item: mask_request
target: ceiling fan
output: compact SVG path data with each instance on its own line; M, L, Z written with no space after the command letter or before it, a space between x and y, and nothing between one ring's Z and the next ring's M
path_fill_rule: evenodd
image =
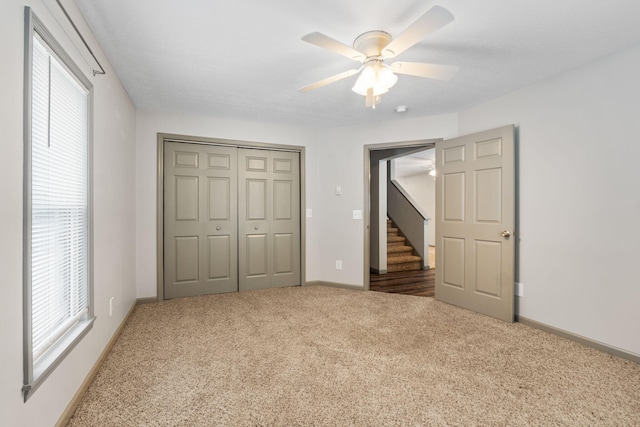
M304 36L302 40L362 63L360 67L343 72L297 89L301 92L307 92L352 76L361 72L352 89L356 93L365 96L365 106L374 108L381 100L381 95L385 93L396 83L398 78L394 73L447 81L451 79L459 71L457 66L410 62L395 62L389 65L384 60L396 57L427 36L431 34L453 21L454 17L449 11L439 6L434 6L412 24L396 38L384 31L378 30L366 32L357 37L353 44L353 48L339 42L319 32L315 32Z

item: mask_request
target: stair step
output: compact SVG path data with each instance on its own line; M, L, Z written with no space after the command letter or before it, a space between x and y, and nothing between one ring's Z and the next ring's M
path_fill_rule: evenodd
M410 271L416 271L422 269L422 260L419 256L407 255L399 256L388 257L387 262L387 272Z
M405 244L406 238L401 236L387 236L387 246L405 246Z
M421 257L417 256L409 255L403 255L399 256L392 256L388 257L387 262L387 272L408 271L422 270L422 261Z
M392 220L387 218L387 272L408 271L422 270L422 257L413 255L415 249L408 245L405 237L400 235L400 229L394 224Z
M402 254L400 253L412 254L414 249L410 246L402 245L397 245L395 246L389 246L387 249L387 254L390 256L395 256L392 254Z
M417 271L422 269L422 266L420 262L412 262L414 263L410 263L396 264L388 265L387 270L387 272L392 273L390 272L407 271Z
M417 262L419 263L422 259L420 256L408 255L404 254L400 254L396 256L389 256L387 259L387 263L388 265L393 264L399 264Z

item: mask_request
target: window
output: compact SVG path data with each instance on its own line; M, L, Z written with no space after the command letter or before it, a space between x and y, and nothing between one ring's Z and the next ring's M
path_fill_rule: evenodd
M24 287L24 347L25 369L23 393L26 400L31 394L91 327L93 322L92 302L91 209L91 172L91 116L92 86L31 11L26 8L25 113L25 190Z

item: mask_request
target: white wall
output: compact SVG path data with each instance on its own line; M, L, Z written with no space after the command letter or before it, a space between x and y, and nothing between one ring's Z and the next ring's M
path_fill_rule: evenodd
M457 114L402 120L367 126L336 128L318 131L317 138L316 160L318 173L314 213L318 248L316 258L319 279L331 282L360 286L364 286L364 228L363 220L352 220L352 210L357 209L365 210L369 208L364 205L365 190L364 173L365 158L364 145L394 142L411 141L436 138L449 138L457 136ZM342 260L343 270L335 270L335 260ZM335 196L335 188L339 184L342 188L342 196Z
M520 232L519 281L524 284L524 297L519 300L521 316L640 355L640 283L637 266L640 253L640 100L640 47L620 53L459 113L460 135L513 123L519 127L519 206Z
M314 210L314 218L307 218L307 263L306 280L316 280L318 276L315 259L318 255L314 229L315 215L314 188L317 174L313 160L315 156L314 132L300 128L218 119L207 116L145 111L138 111L137 118L136 176L137 210L136 218L137 266L137 297L142 298L155 297L157 292L156 231L157 199L156 195L157 183L157 133L166 133L223 139L290 145L304 146L306 157L306 207Z
M90 68L66 37L41 1L31 0L2 0L0 4L0 56L3 62L0 83L0 127L3 132L0 148L0 157L3 161L0 170L0 199L2 206L0 210L0 270L2 274L2 296L0 302L0 426L49 426L55 423L135 301L135 211L134 174L135 109L116 76L104 61L108 75L92 77ZM23 376L22 349L22 290L23 116L23 49L24 5L29 5L81 68L94 85L94 164L95 312L97 319L92 330L88 334L27 402L23 403L21 391ZM107 311L110 297L115 297L115 310L111 318ZM88 40L96 52L100 52L94 40L87 34Z
M421 173L407 176L396 176L397 181L407 192L421 209L429 216L430 220L428 228L428 244L435 247L435 216L436 212L435 207L435 179L426 171ZM396 172L398 172L398 164Z

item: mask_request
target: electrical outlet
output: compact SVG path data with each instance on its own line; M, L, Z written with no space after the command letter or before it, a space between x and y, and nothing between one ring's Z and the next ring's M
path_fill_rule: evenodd
M308 218L312 218L312 209L306 209L306 217Z
M515 282L515 295L519 297L523 297L523 284L521 283Z
M342 268L342 261L340 260L336 260L336 268L337 270L341 270Z
M353 210L352 214L352 218L355 220L363 219L362 218L362 210Z
M336 186L335 191L335 195L338 196L342 196L342 190L341 186Z
M111 297L109 303L109 316L112 316L113 314L114 297Z

